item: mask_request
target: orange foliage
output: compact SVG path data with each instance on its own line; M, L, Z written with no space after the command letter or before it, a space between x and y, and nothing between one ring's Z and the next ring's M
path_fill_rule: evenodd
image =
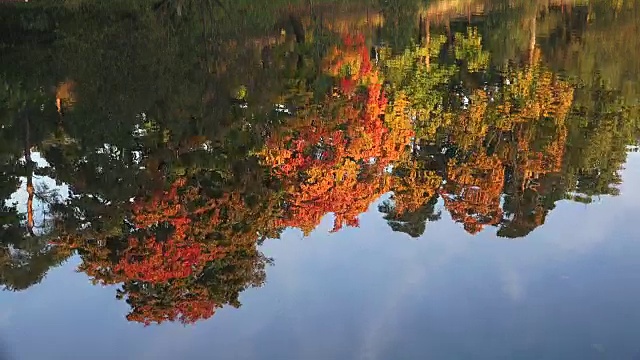
M405 213L415 211L428 202L438 191L443 180L441 176L437 175L434 171L421 170L415 160L407 164L402 164L403 169L401 171L406 172L401 175L393 178L393 198L395 205L395 210L397 214L401 215Z
M209 202L202 207L195 210L187 210L187 205L195 193L186 191L180 196L178 192L184 188L187 182L183 179L179 179L166 191L157 193L148 201L137 200L133 207L133 221L136 228L142 232L142 236L132 235L129 239L128 247L121 253L120 261L114 267L115 273L122 273L124 278L152 282L164 282L171 279L188 277L200 271L206 263L224 255L224 250L215 244L202 242L193 234L199 224L193 223L200 220L197 216L211 210L215 210L208 220L217 223L216 201ZM167 233L162 240L157 239L164 229Z
M470 104L468 110L461 113L458 119L458 123L452 124L452 140L463 149L467 150L479 146L486 136L490 126L486 120L486 114L489 100L485 91L481 90L476 90L470 98Z
M402 155L413 134L407 117L384 116L388 106L378 71L372 66L363 37L346 35L342 46L334 48L325 62L326 72L336 77L337 84L331 96L320 106L312 107L298 117L299 121L284 133L276 134L269 139L263 152L264 160L286 184L291 195L288 201L288 213L281 225L298 227L307 233L316 227L323 216L330 212L335 213L334 231L340 229L343 225L358 226L357 216L366 210L371 203L389 189L389 184L385 171L386 167Z
M184 324L190 324L200 320L209 318L214 315L217 304L211 300L207 288L192 286L183 279L162 284L153 284L145 285L151 289L143 292L133 288L141 285L129 284L125 285L127 301L133 310L127 316L127 320L138 322L148 325L155 323L159 324L166 321L178 321Z
M75 89L76 85L74 81L68 80L64 82L61 82L56 88L55 96L56 100L55 102L58 113L63 114L64 110L73 106L76 100Z
M505 73L505 85L490 97L484 90L476 90L471 97L470 107L459 115L458 122L450 132L450 140L466 154L472 154L468 160L453 160L449 162L447 184L441 191L446 206L455 221L462 222L469 233L477 233L485 225L496 225L501 222L502 212L500 202L504 186L504 173L507 165L515 171L512 180L517 182L519 189L535 188L539 178L545 175L561 171L566 146L567 128L564 122L572 104L573 90L569 84L558 79L540 65L538 56L535 62L522 70L510 70ZM489 139L496 141L496 155L487 156L484 142ZM534 144L548 136L549 129L553 129L552 138L542 149L536 150Z
M507 90L506 103L519 101L522 105L518 107L510 106L502 108L502 128L514 132L518 140L517 147L509 150L508 159L517 158L515 166L524 188L529 182L549 173L555 173L561 170L566 146L567 128L564 122L572 104L573 96L573 88L566 82L556 79L551 72L541 67L539 59L539 50L535 50L534 63L522 71L506 74L514 79L514 83ZM552 122L555 131L553 140L541 150L535 152L531 147L531 143L540 135L535 133L535 126L546 122Z
M447 183L442 192L446 207L454 221L461 222L469 233L474 234L480 231L486 225L495 225L499 223L502 217L502 211L500 205L501 196L504 183L504 168L500 159L494 156L489 157L483 154L476 154L465 164L460 164L453 160L449 163Z

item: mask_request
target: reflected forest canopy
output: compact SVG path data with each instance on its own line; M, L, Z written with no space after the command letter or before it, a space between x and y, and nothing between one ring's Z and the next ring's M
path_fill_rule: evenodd
M271 260L263 255L258 246L292 227L311 234L325 216L333 216L333 231L358 224L358 216L374 205L391 229L415 238L428 235L427 223L449 217L471 235L486 230L505 238L521 238L540 227L559 200L589 203L601 195L616 195L625 156L637 144L640 89L631 79L640 79L640 0L511 1L331 0L298 1L154 0L94 2L86 0L37 1L0 4L0 194L0 281L5 289L19 291L41 282L49 270L77 254L80 268L96 284L117 285L117 296L131 307L126 319L146 324L176 321L187 324L211 317L222 306L240 307L239 295L247 288L263 286Z

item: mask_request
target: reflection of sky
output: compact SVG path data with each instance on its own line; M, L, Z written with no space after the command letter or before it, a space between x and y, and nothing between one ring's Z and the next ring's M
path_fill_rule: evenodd
M275 266L269 268L266 287L246 291L241 297L242 309L222 309L211 320L185 327L175 324L147 327L125 321L128 305L115 299L115 289L90 285L85 275L73 272L77 259L51 272L43 283L21 293L0 293L0 334L18 359L129 359L503 359L633 359L640 354L640 264L640 250L635 223L640 204L640 154L630 154L620 197L604 198L592 205L561 201L548 217L546 224L522 240L498 239L491 228L471 238L444 213L441 221L428 224L426 233L419 240L391 231L374 209L361 217L361 227L328 235L331 220L326 218L320 228L302 241L299 231L287 231L281 239L265 243L265 254L275 259Z
M34 230L36 234L42 233L44 229L37 227L42 225L46 217L49 210L49 205L41 198L46 195L49 200L63 200L69 197L69 189L67 184L63 183L56 183L56 180L48 176L34 175L32 181L35 190L35 194L33 202L33 210L34 220L37 226ZM19 177L20 183L18 188L10 197L4 201L5 205L9 207L15 206L16 210L22 214L27 214L27 208L28 196L27 187L27 177ZM46 160L41 156L39 152L31 152L31 160L35 163L38 168L45 168L50 166ZM25 161L24 156L21 161ZM2 318L0 314L0 324Z

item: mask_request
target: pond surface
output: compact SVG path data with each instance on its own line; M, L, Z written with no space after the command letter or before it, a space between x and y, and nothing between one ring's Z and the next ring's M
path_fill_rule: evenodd
M333 0L293 1L140 0L107 2L34 0L28 3L0 2L0 201L0 337L0 358L16 359L640 359L640 236L636 223L640 206L640 0L508 1Z

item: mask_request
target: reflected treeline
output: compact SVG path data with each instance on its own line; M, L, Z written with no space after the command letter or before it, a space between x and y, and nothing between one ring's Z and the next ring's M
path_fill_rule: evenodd
M420 238L430 222L441 220L444 210L471 235L488 228L507 238L521 238L540 226L558 201L567 199L589 203L595 196L616 195L627 146L636 142L638 130L638 66L635 49L623 34L639 27L638 1L599 1L582 4L519 2L424 2L409 0L364 4L359 1L328 1L260 4L217 1L117 1L99 5L70 0L52 5L37 2L4 6L0 14L0 168L1 217L0 240L0 281L6 289L21 290L40 282L48 270L77 253L82 261L78 268L98 284L119 285L116 296L131 305L127 319L147 324L174 321L190 323L211 317L222 305L240 306L239 296L246 288L263 286L270 261L258 247L292 226L310 234L327 214L334 214L334 232L345 226L358 226L358 216L387 193L377 208L392 230Z

